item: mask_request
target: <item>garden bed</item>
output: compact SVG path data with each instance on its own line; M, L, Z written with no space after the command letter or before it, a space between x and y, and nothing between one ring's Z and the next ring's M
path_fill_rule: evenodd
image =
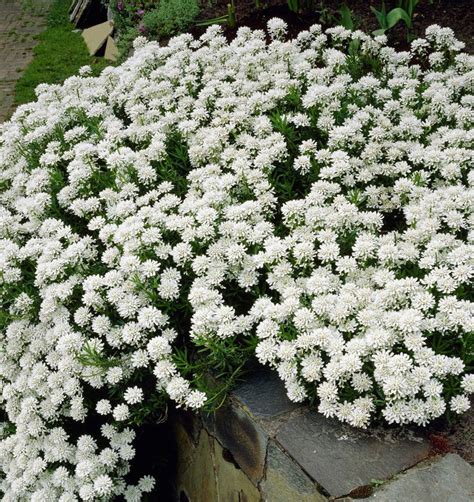
M287 22L291 37L315 23L320 23L326 27L334 26L340 18L339 8L346 3L352 13L356 28L369 33L379 28L376 18L370 8L380 9L381 0L350 0L346 2L335 1L315 2L315 8L299 14L290 11L286 2L281 0L270 0L262 3L264 7L260 9L256 9L255 0L235 0L237 28L225 26L224 31L229 38L233 38L239 26L247 26L253 29L265 29L267 21L273 17L278 17ZM421 0L414 13L413 36L422 37L426 28L433 24L449 27L455 32L457 37L466 44L466 52L474 52L474 10L471 0ZM214 18L223 15L227 12L227 0L217 0L216 3L201 6L200 19ZM407 49L406 30L401 25L389 32L389 40L391 44L401 50ZM205 28L194 28L189 31L197 35L203 33ZM386 4L395 6L397 2L389 1Z
M133 0L129 2L110 0L118 33L119 43L122 60L129 54L133 39L140 34L150 39L158 39L164 45L171 36L187 31L198 37L204 33L211 20L219 20L227 40L233 39L240 27L246 26L252 29L266 30L267 21L276 17L282 19L287 23L289 36L295 37L302 31L317 23L326 29L343 23L341 9L347 6L352 29L372 33L380 27L373 9L381 10L382 0L353 0L345 2L334 0L308 2L296 12L289 7L289 3L284 0L234 0L235 22L228 20L228 0L205 1L189 0L168 0L173 7L155 17L160 2L153 0ZM398 50L409 50L409 41L424 36L425 29L429 26L435 24L453 29L457 37L466 44L465 51L472 53L474 49L474 12L470 0L421 0L414 10L412 27L408 31L405 24L400 21L386 32L389 43ZM398 5L398 1L391 0L387 1L387 12ZM294 2L299 1L302 6L304 0L289 0ZM186 15L182 14L182 9L186 10Z

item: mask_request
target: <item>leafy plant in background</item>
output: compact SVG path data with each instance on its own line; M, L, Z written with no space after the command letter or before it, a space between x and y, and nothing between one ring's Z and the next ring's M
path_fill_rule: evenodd
M152 37L161 38L166 38L183 32L193 23L199 12L199 6L197 0L160 0L157 7L145 13L142 19L142 24L147 34Z
M349 7L345 4L340 8L339 13L339 18L338 23L345 28L349 30L353 31L355 27L355 25L353 17L352 12Z
M120 32L117 38L117 48L119 53L118 57L119 61L123 61L129 54L131 50L133 42L141 33L137 27L131 26L133 27L129 27L124 31Z
M400 0L397 7L387 12L385 1L382 0L381 10L378 10L371 6L371 9L377 18L380 28L373 32L374 35L383 35L390 29L397 25L400 21L404 22L407 28L407 38L410 38L413 19L414 11L420 0Z
M297 13L300 11L300 7L299 0L287 0L287 3L288 7L292 12Z
M315 9L315 12L318 14L319 18L319 22L324 25L332 25L334 21L334 16L330 9L327 7L323 0L320 0L318 5Z
M313 13L316 11L316 7L315 0L287 0L287 3L289 10L297 14L304 13ZM322 7L323 3L320 1L320 8L328 10L324 7Z
M123 33L129 29L138 27L144 14L148 11L156 7L157 3L156 0L111 0L109 5L114 14L114 21L116 29L121 33Z
M228 16L228 23L229 27L235 27L236 25L236 9L235 5L234 0L231 0L231 2L227 4Z

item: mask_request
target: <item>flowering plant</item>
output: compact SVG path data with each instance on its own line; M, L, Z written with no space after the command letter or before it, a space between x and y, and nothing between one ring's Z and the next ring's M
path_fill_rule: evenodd
M269 21L270 44L262 32L241 28L229 44L215 25L198 40L187 34L172 39L166 47L137 38L135 54L119 67L109 67L96 79L84 71L61 85L38 86L38 101L19 108L11 121L0 126L0 294L3 307L0 322L0 399L6 416L0 448L3 500L106 500L121 495L132 502L153 489L153 479L145 475L136 486L125 482L133 456L134 425L153 408L158 396L166 396L178 405L198 410L207 401L199 378L183 364L183 346L207 357L254 352L259 361L276 369L292 400L317 399L319 412L363 428L379 415L390 423L426 423L448 411L463 412L469 407L468 395L474 391L472 371L474 322L471 281L474 263L472 143L474 58L464 53L449 29L433 26L404 53L385 46L386 39L336 27L323 33L318 24L287 42L283 20ZM87 434L79 434L75 423L88 424Z

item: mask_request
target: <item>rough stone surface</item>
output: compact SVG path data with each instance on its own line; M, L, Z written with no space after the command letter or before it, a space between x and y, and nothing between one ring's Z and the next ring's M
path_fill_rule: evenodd
M372 479L382 480L390 478L402 470L406 469L420 461L429 453L430 447L427 442L411 440L406 438L393 441L390 437L376 436L373 431L366 433L347 428L337 422L329 420L314 412L308 412L290 420L280 428L277 439L283 447L303 468L306 472L332 496L338 497L349 494L361 486L369 485Z
M177 474L177 495L183 500L187 499L193 502L201 502L218 501L218 495L213 460L213 440L203 431L200 435L197 447L190 440L185 430L178 425L176 428L176 436L178 449Z
M44 31L46 14L52 0L31 0L31 6L24 0L0 0L0 123L8 119L14 110L14 92L16 83L31 60L33 55L33 49L36 44L35 36Z
M274 372L262 371L252 375L242 384L234 390L233 394L248 410L250 414L256 417L268 419L272 418L293 410L299 407L288 399L284 386L280 378Z
M367 502L405 502L409 501L424 502L474 502L474 468L456 454L449 454L442 458L439 458L429 465L418 466L401 475L392 481L384 485L369 498L361 499Z
M218 499L219 502L260 502L261 498L258 490L244 473L232 459L230 452L224 450L216 440L213 440L214 448L214 460ZM207 499L207 502L211 502L212 499Z
M215 414L207 415L202 415L206 426L210 433L215 436L224 447L230 451L238 464L244 472L248 475L250 479L256 483L261 479L263 473L265 458L267 438L262 429L249 417L245 411L234 405L228 405L218 410Z
M234 392L227 405L213 414L196 416L180 410L175 421L179 454L178 467L178 502L325 502L336 499L341 502L457 502L474 501L474 468L457 455L449 454L445 457L434 457L435 453L448 450L436 449L428 430L423 437L416 437L420 433L408 428L372 428L368 431L357 430L324 417L302 405L293 405L287 401L281 383L267 373L254 376ZM379 488L374 479L383 483Z
M192 502L259 502L261 498L259 491L235 462L231 454L226 450L211 436L203 428L200 433L197 446L194 442L187 429L182 425L181 421L176 421L175 426L175 433L178 454L177 471L177 500L188 500Z
M261 488L263 500L267 502L323 502L328 499L319 493L315 484L290 457L271 441L268 447L266 473L265 478L261 484Z

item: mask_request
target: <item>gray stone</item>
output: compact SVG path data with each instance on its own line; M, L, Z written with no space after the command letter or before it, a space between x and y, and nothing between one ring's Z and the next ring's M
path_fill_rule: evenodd
M233 392L234 396L247 408L250 414L258 418L263 418L268 419L296 409L297 405L291 402L288 398L283 384L281 380L274 372L266 371L260 371L247 378L245 382L236 388Z
M236 462L239 466L255 484L260 480L263 474L267 441L267 436L254 420L250 418L246 412L233 404L231 402L230 405L220 408L213 414L202 414L204 424L209 433L216 437L223 447L231 452Z
M373 479L383 480L391 477L425 458L430 450L429 444L421 440L415 440L407 437L394 440L388 431L385 435L379 431L364 432L344 426L338 422L330 420L315 412L308 412L291 419L280 428L277 439L283 447L324 490L332 496L341 497L370 484Z
M424 502L474 502L474 468L456 454L449 454L444 457L436 460L430 465L417 466L384 485L369 498L361 499L369 502L405 502L409 501Z
M264 502L289 502L293 501L304 502L324 502L328 499L319 493L315 484L291 458L284 452L271 440L268 447L267 457L266 474L264 479L261 484L261 488Z

